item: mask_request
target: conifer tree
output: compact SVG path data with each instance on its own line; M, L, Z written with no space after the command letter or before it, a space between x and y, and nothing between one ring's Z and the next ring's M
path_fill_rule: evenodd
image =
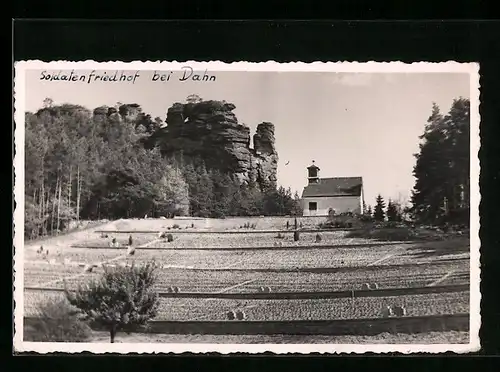
M374 209L373 218L377 221L384 221L385 217L385 210L384 212L385 206L385 202L382 196L379 194L376 199L376 204Z
M373 217L373 213L371 205L368 205L366 212L366 215L370 217Z
M397 206L393 201L389 200L387 207L387 213L386 211L387 216L387 220L393 222L399 222L400 220L399 212Z
M468 222L469 194L469 173L470 147L469 143L470 129L470 100L461 98L454 100L449 112L445 117L441 114L438 106L434 104L424 132L420 137L421 141L419 153L415 155L416 163L413 172L415 179L415 184L412 194L413 214L419 222L434 223L448 217L448 211L452 213L463 211L464 222Z

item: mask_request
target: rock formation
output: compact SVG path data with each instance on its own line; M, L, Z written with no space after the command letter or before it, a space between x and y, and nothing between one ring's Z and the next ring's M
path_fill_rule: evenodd
M224 101L204 101L196 103L176 103L169 108L167 113L166 126L158 130L146 141L145 146L149 148L158 146L164 155L169 156L182 153L184 157L201 157L208 168L217 169L235 176L244 184L252 180L258 184L262 190L275 187L278 157L275 147L274 124L266 122L259 124L253 137L254 147L250 146L250 129L246 126L239 123L234 113L235 105Z
M142 112L141 107L137 104L124 104L119 106L119 108L105 106L101 106L95 109L93 113L94 117L111 118L115 120L122 121L134 121L138 120L139 116Z

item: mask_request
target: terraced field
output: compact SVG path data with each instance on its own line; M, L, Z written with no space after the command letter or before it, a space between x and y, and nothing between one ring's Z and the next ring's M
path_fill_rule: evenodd
M295 249L280 248L261 250L244 249L238 250L140 250L132 257L126 256L126 248L67 248L61 255L51 258L51 263L39 259L25 261L25 286L43 285L68 276L67 284L82 282L93 275L82 273L84 264L108 262L108 265L121 265L132 262L141 263L154 260L163 267L160 273L159 288L164 290L170 286L178 286L184 291L194 292L217 291L245 282L252 281L246 285L229 290L242 292L255 291L262 286L270 286L273 292L292 291L330 291L352 289L360 289L365 282L377 283L380 288L409 287L424 286L439 280L448 274L441 284L464 283L469 279L469 262L462 247L437 256L428 253L433 246L427 243L424 248L420 245L392 245L372 247L355 247L328 249L314 247ZM99 273L103 269L96 267L93 273ZM62 286L62 281L49 286Z
M190 228L197 230L243 230L239 228L246 224L253 224L257 230L282 229L286 228L286 223L293 224L294 221L292 217L229 217L224 219L204 218L186 218L164 219L134 219L120 220L115 223L113 227L118 230L164 230L177 224L181 229ZM313 228L327 221L327 217L301 217L297 220L305 228Z
M101 234L96 234L91 238L77 244L76 246L81 247L87 247L94 248L98 247L103 248L113 249L112 242L114 238L118 244L117 249L122 249L128 246L128 240L130 235L132 235L133 241L133 246L138 247L145 245L154 241L158 238L157 235L148 233L146 234L134 233L136 234L110 234L112 233L103 235Z
M271 287L272 292L317 291L331 291L358 290L362 289L364 283L377 283L379 288L418 287L424 287L443 277L450 270L450 265L433 265L427 267L423 270L418 268L391 269L382 271L378 270L359 270L347 272L329 273L277 272L227 271L222 272L210 271L191 271L176 269L161 271L158 287L162 290L166 290L171 286L176 286L186 292L212 292L223 291L229 293L240 293L257 292L261 286ZM440 284L444 284L464 284L469 282L469 272L464 264L461 271L457 270L455 275L449 277Z
M227 311L243 310L247 320L318 320L364 318L376 318L381 316L382 307L393 304L406 306L408 316L434 315L443 314L467 313L469 308L469 291L464 292L418 295L375 297L330 299L274 300L235 300L229 299L161 298L159 312L155 320L168 320L177 321L194 320L217 321L227 320ZM36 304L42 301L53 301L64 296L62 292L43 292L26 290L24 299L25 316L36 316Z
M213 247L220 248L272 247L278 245L296 247L319 246L349 244L367 244L371 242L367 239L353 238L345 238L346 232L342 231L320 233L321 238L321 242L316 242L316 233L301 232L301 238L297 243L293 239L293 231L284 231L279 239L277 233L227 234L175 234L174 230L172 233L174 240L170 243L165 240L158 241L150 246L154 248L209 248Z
M317 320L363 318L373 318L380 317L382 308L390 304L404 305L407 309L408 316L412 316L463 313L467 313L469 305L469 293L465 292L453 293L405 296L377 298L336 299L292 300L250 300L208 299L161 299L161 305L157 319L166 320L227 320L227 312L239 309L244 310L248 320Z
M65 243L53 243L49 257L38 255L32 247L25 252L24 271L24 287L75 288L79 284L98 277L102 270L101 264L113 265L138 264L153 260L159 264L157 291L166 293L171 286L179 287L181 293L258 293L262 287L270 287L270 299L251 299L245 300L184 297L161 298L157 320L185 321L190 320L218 321L227 320L227 311L242 309L248 320L264 321L281 320L319 320L380 317L382 307L389 305L404 305L409 316L467 313L469 309L469 291L428 294L378 297L295 299L272 299L272 293L295 292L324 292L362 290L365 283L376 283L379 289L428 287L441 285L468 284L470 280L469 246L467 240L437 242L393 243L386 244L372 240L345 238L345 232L323 232L321 242L315 242L316 233L302 233L300 242L294 242L290 232L285 232L285 237L278 239L274 233L234 234L179 234L172 230L174 241L169 243L158 238L157 234L133 233L133 246L140 247L133 256L127 256L128 234L108 234L107 238L98 233L84 235L86 239ZM25 316L36 316L36 304L63 296L63 292L26 289L24 297ZM114 228L129 229L135 225L133 221L115 221ZM86 264L97 264L91 273L86 273L83 269ZM114 236L122 247L109 247ZM192 222L186 220L183 226L189 229ZM156 227L166 223L155 221ZM147 223L143 221L141 227L148 227ZM205 228L211 223L204 220Z
M166 292L170 286L178 286L182 292L210 292L245 293L258 292L261 286L270 287L272 292L327 291L361 290L364 283L377 283L379 289L390 288L401 288L423 287L437 282L441 285L460 284L467 284L469 280L468 261L462 261L448 263L439 263L417 267L413 266L393 267L382 270L373 270L361 267L335 272L266 271L238 270L191 270L175 268L166 268L159 270L157 290ZM45 267L33 265L28 271L25 281L25 287L42 286L53 288L64 288L63 282L59 279L64 277L68 288L74 288L79 284L95 277L102 272L102 268L95 268L93 273L82 273L82 268L73 266Z
M153 260L166 266L181 266L189 268L208 269L224 269L228 268L235 269L288 269L355 266L359 267L366 266L395 252L395 247L380 247L376 249L370 248L326 250L320 248L306 247L302 250L289 250L285 249L267 250L219 250L215 251L209 250L190 250L172 251L156 250L138 251L134 257L137 262Z

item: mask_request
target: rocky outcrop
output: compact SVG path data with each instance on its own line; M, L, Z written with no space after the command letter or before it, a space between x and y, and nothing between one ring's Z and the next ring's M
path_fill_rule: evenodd
M176 103L168 109L166 121L167 125L154 133L145 144L149 148L159 146L164 155L169 156L182 153L184 157L199 157L204 160L207 168L214 168L233 175L243 183L254 181L264 190L276 186L276 178L278 155L275 148L274 124L266 122L259 124L253 137L254 147L251 147L250 129L246 126L239 123L234 113L235 105L224 101L203 101L196 103Z
M137 121L142 112L141 107L137 104L124 104L119 106L119 108L105 106L101 106L95 109L93 113L94 117L101 118L109 118L120 121L120 122L125 121L133 122Z

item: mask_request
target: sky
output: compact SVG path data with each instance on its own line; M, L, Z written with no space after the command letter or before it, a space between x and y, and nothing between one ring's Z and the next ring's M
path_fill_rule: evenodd
M365 201L373 206L376 195L381 194L385 199L408 200L414 184L412 172L415 161L413 154L418 152L419 137L423 132L434 101L447 114L454 98L470 98L470 76L464 73L346 73L324 72L230 72L218 71L207 74L215 76L215 81L178 81L183 73L174 70L169 81L152 81L153 71L140 71L134 82L77 81L73 82L42 80L41 70L27 70L26 75L26 89L25 106L27 111L35 111L42 107L45 98L51 98L55 104L72 103L92 109L103 105L114 106L118 102L139 104L145 113L165 119L167 110L174 102L185 102L187 95L196 94L206 100L225 100L234 104L238 121L249 126L253 135L258 124L265 121L275 124L276 148L279 155L278 172L278 183L300 193L307 182L306 168L314 161L320 168L320 178L359 176L363 177ZM76 69L75 74L87 76L90 71ZM123 71L127 75L134 75L136 71ZM115 71L107 71L107 75L113 75ZM47 71L45 75L59 71Z

